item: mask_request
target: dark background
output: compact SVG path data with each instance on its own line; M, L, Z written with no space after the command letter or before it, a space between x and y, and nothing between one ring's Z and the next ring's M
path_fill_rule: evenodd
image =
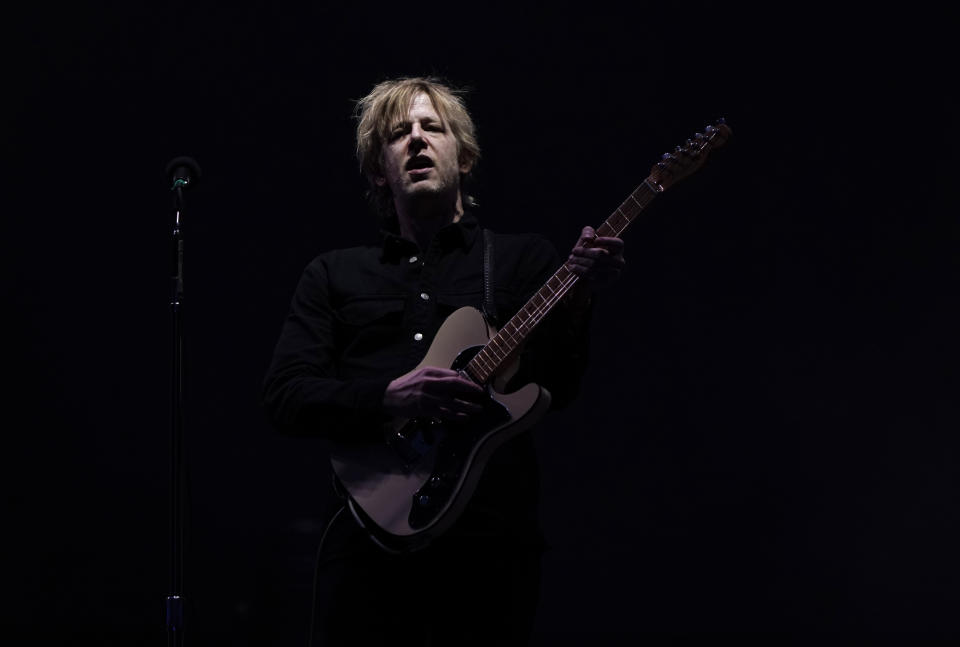
M825 634L934 643L958 638L958 354L960 229L952 190L957 135L948 18L912 5L899 13L849 13L797 4L741 12L718 3L664 7L489 7L248 2L234 7L155 2L32 6L6 10L3 307L6 333L7 547L5 625L46 639L67 632L109 644L164 644L167 548L170 191L162 169L173 155L192 154L205 170L185 211L186 374L189 493L187 580L194 644L302 645L307 626L313 555L328 501L328 474L322 444L274 435L259 407L259 386L300 270L320 251L376 239L352 151L352 102L378 81L398 75L437 74L468 88L484 154L478 172L482 220L496 230L542 232L565 252L583 224L599 224L646 175L656 158L719 117L728 119L735 136L698 174L662 196L627 236L628 270L598 305L593 328L593 359L580 400L539 426L547 551L537 638L543 644L627 641L713 643L719 636L819 644Z

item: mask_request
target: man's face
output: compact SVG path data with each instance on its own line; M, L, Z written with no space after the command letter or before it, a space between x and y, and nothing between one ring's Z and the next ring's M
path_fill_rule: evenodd
M423 198L458 199L460 174L470 171L470 164L460 165L458 161L458 145L453 133L436 111L428 95L421 93L414 98L405 121L395 126L383 148L381 163L381 176L374 178L378 186L389 186L395 201L408 204Z

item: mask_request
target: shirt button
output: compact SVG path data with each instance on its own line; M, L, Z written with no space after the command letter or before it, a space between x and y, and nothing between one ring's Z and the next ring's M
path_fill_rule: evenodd
M416 256L411 256L408 262L412 264L412 263L416 263L418 261L418 257Z
M419 341L421 341L423 338L423 334L421 333L416 333L414 336L414 340Z
M424 300L429 300L429 296L426 292L420 294L420 298Z

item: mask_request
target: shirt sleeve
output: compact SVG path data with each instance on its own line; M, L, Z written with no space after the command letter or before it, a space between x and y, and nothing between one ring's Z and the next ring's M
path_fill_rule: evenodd
M339 379L336 374L336 352L334 344L334 314L330 304L327 266L322 255L306 266L296 289L263 385L263 405L275 427L285 434L359 440L377 438L387 418L383 410L383 395L391 378L380 376L367 378Z

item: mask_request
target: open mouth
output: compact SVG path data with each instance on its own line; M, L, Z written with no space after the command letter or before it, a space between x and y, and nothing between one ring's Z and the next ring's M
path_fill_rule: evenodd
M425 156L416 156L409 160L406 165L406 170L411 171L424 171L433 167L434 165L431 159Z

